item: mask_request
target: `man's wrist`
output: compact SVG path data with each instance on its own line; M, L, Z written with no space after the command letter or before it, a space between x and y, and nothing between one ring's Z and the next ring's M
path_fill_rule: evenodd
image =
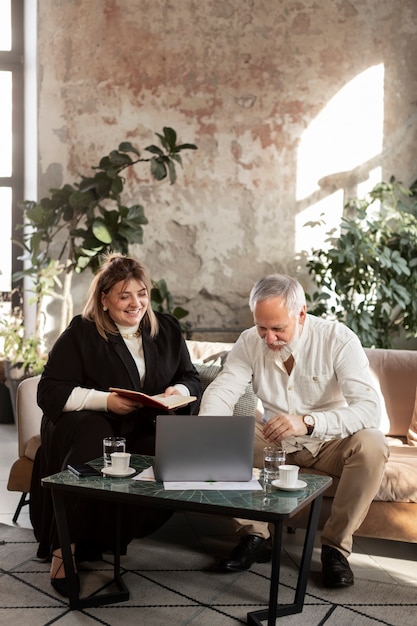
M307 436L311 436L314 430L315 426L315 419L312 415L307 414L303 416L303 421L307 429Z

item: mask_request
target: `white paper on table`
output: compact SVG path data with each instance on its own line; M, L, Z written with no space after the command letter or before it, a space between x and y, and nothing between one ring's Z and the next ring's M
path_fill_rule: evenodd
M243 482L201 481L173 482L175 481L164 482L164 489L167 490L231 490L263 490L263 489L258 480L253 478L252 480Z
M205 481L168 481L163 483L165 490L261 490L263 489L258 480L254 476L252 480L243 482L231 482L215 481L211 482ZM133 480L155 481L154 471L152 465L134 477Z
M133 480L137 480L154 481L155 483L155 478L154 473L153 466L150 466L134 477L133 476Z

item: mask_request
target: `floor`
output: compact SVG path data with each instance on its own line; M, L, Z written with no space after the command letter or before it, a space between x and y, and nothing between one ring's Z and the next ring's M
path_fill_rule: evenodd
M395 542L357 538L354 543L354 549L349 561L357 581L361 578L372 581L399 583L409 585L417 585L417 544ZM7 491L7 481L10 467L17 456L17 444L16 429L14 424L0 424L0 523L13 525L12 518L20 497L19 493ZM296 533L287 535L284 549L288 556L298 561L301 553L301 546L303 539L303 531L297 531ZM312 569L320 570L320 541L317 535L313 558ZM31 528L27 507L23 508L18 520L18 527Z

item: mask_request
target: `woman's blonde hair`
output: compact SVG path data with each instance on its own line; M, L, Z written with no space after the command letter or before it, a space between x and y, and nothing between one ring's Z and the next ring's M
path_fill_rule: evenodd
M158 333L159 329L158 321L151 307L150 298L152 285L151 280L145 268L136 260L118 253L110 253L105 256L100 269L94 278L89 290L88 300L83 310L82 316L86 319L94 322L99 333L106 339L108 334L117 334L118 332L114 324L107 311L103 310L101 299L102 294L108 294L113 287L118 283L122 281L126 283L131 280L141 281L145 286L148 294L149 300L146 312L141 322L141 326L149 326L151 337L155 337Z

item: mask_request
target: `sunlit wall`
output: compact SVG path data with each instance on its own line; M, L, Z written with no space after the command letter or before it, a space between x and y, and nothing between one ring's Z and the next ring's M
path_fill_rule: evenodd
M326 234L330 231L337 235L345 202L354 195L362 196L381 180L381 167L372 167L372 163L377 163L383 149L384 125L384 64L378 64L360 73L347 83L323 108L302 134L297 154L297 173L296 196L297 201L306 205L296 216L296 235L295 248L296 252L309 252L315 248L326 247ZM321 222L313 229L307 222ZM314 200L314 194L319 196L319 200Z
M155 141L155 135L165 124L176 128L181 141L197 143L198 151L184 156L176 185L152 182L142 168L128 178L125 201L141 201L149 220L142 244L131 251L147 265L155 279L165 278L176 301L190 311L189 321L194 327L243 327L251 322L246 298L254 281L265 272L284 271L305 278L305 251L323 241L327 228L337 227L345 200L391 174L408 184L416 178L417 120L415 89L417 82L416 0L343 0L339 2L248 0L211 1L197 4L192 0L173 3L166 0L61 1L38 0L38 59L39 196L52 187L75 181L78 173L88 173L101 157L126 139L142 149ZM77 277L73 288L76 311L82 308L91 275ZM307 221L319 219L322 213L326 224L320 229L303 228Z

